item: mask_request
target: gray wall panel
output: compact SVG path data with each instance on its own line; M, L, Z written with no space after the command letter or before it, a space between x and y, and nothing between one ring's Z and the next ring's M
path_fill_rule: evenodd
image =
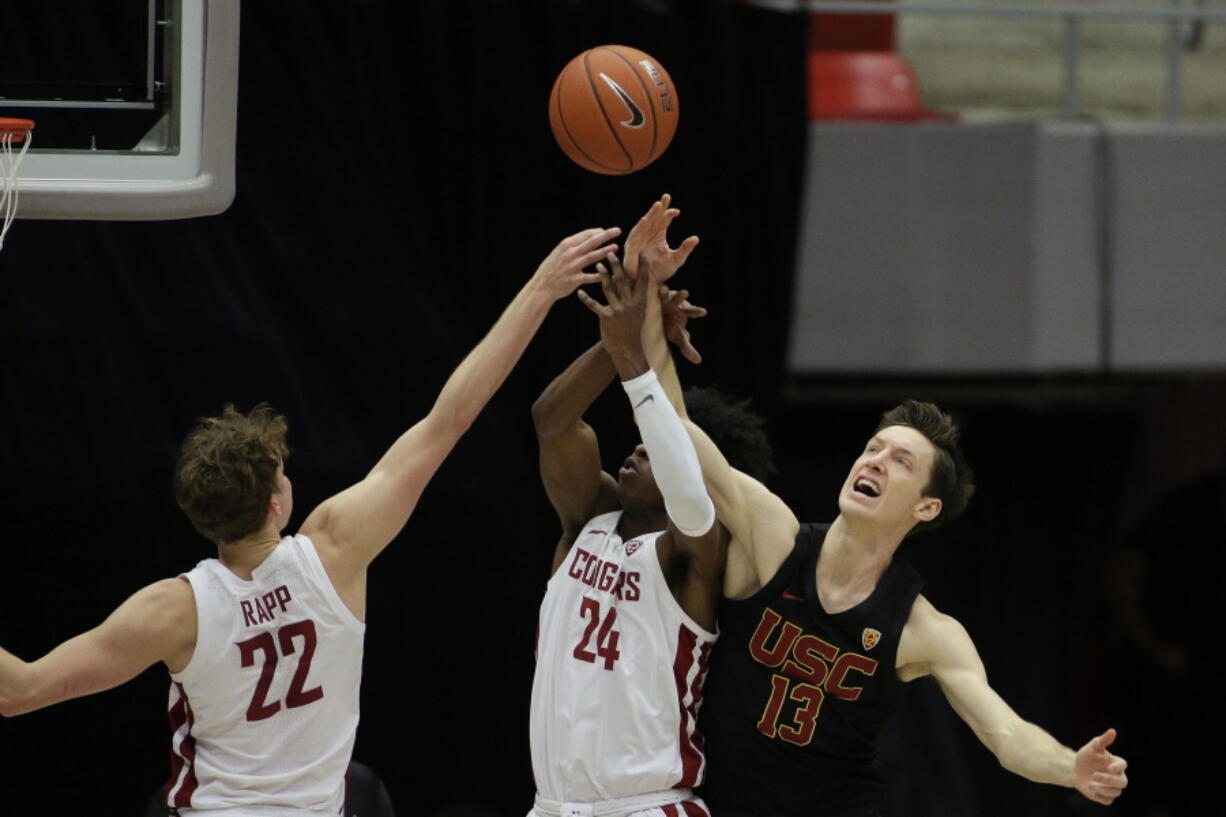
M1226 130L1175 131L1164 127L1134 128L1121 131L1113 138L1115 189L1115 245L1113 351L1117 369L1141 369L1222 366L1226 361Z
M1033 236L1034 254L1032 299L1028 306L1033 325L1031 361L1035 369L1052 372L1093 370L1104 365L1101 347L1101 275L1098 249L1102 209L1095 192L1098 163L1093 127L1081 125L1045 126L1039 142Z
M1060 123L1001 125L903 125L822 123L811 126L789 361L795 373L944 374L1093 372L1106 370L1226 367L1226 183L1226 129L1156 127L1139 129Z

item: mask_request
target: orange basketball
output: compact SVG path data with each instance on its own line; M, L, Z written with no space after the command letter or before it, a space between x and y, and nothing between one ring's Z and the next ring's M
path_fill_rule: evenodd
M671 78L660 63L642 51L622 45L606 45L585 51L570 61L556 79L550 96L549 117L554 137L569 158L585 169L602 174L622 175L642 169L660 156L672 141L678 123L678 100Z

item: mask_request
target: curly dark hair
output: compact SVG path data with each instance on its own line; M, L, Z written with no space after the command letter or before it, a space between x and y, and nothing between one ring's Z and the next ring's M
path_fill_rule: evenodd
M215 543L234 542L258 531L265 522L269 497L277 490L276 470L289 454L286 438L288 427L285 418L262 402L245 415L227 403L219 416L201 418L183 443L174 475L175 500L197 531Z
M776 471L772 461L773 449L765 431L765 419L749 410L750 399L735 400L715 387L692 387L683 392L686 412L692 422L708 435L733 468L763 482Z
M908 535L936 528L962 515L975 491L973 472L961 448L961 430L953 417L932 403L908 399L883 414L876 431L892 426L909 426L922 434L934 445L936 452L929 480L922 492L922 496L939 498L942 504L941 512L933 520L916 523Z

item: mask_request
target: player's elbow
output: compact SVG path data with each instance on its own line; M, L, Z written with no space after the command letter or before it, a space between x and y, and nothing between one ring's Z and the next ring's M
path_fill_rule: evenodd
M543 426L548 424L550 413L550 406L546 394L543 394L533 402L531 409L531 416L535 428L540 431Z
M0 690L0 715L7 718L27 713L37 708L30 703L30 696L25 684L20 679L16 679L6 685L4 689Z
M463 436L471 427L475 421L479 411L475 411L470 407L462 405L435 405L428 418L432 436L441 436L456 440Z
M1021 722L1001 725L980 736L982 741L994 755L1001 767L1010 772L1017 774L1022 774L1020 770L1025 759L1026 749L1022 744L1019 728Z
M531 415L534 426L538 434L547 434L558 429L559 423L558 401L554 397L554 390L551 386L532 404Z
M0 699L0 716L10 718L30 712L37 708L29 705L22 701L5 697Z
M689 537L694 538L707 534L716 523L716 512L714 504L702 486L695 486L693 490L681 492L679 496L670 497L666 504L666 509L671 520L678 530Z

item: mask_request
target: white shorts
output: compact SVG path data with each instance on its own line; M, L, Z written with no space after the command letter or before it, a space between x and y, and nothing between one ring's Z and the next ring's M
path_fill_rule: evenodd
M687 791L684 798L669 804L631 810L620 807L619 801L606 801L602 803L574 804L550 804L562 807L542 809L538 798L538 805L528 812L527 817L583 817L711 817L710 812L701 799ZM632 801L639 798L623 798Z

